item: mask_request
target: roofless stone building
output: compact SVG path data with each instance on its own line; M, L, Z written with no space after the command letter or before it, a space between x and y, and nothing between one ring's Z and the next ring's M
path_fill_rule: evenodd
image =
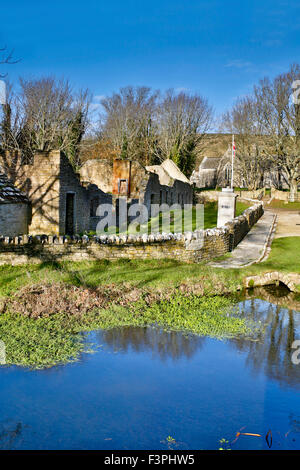
M0 167L0 236L9 237L14 237L23 234L27 234L30 214L30 209L29 201L26 195L14 186L12 182L9 180Z
M149 211L151 204L178 204L183 205L192 203L192 184L178 168L172 160L166 160L160 165L146 167L135 161L117 159L113 162L102 160L89 160L83 166L79 174L75 173L66 156L60 151L36 152L32 162L21 166L21 170L15 176L15 184L19 191L11 185L10 194L15 190L15 205L18 196L19 206L6 207L0 220L0 235L5 233L9 236L26 234L29 223L29 234L68 235L78 234L96 229L98 223L101 219L97 212L98 207L104 204L112 204L117 210L121 199L126 202L128 206L137 202L146 206ZM28 205L29 200L31 209L30 219L25 209ZM8 227L12 225L12 220L14 226L8 234Z

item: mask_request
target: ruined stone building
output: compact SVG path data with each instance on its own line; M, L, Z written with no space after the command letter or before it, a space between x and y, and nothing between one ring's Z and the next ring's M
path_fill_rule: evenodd
M149 209L151 203L177 203L181 205L192 203L192 187L189 181L171 160L167 160L160 165L145 168L136 161L122 160L116 160L112 163L101 160L89 160L83 166L79 174L75 173L66 156L60 151L36 152L31 163L22 166L14 176L15 184L23 193L15 189L15 196L23 194L22 206L4 210L0 211L0 235L9 236L27 233L52 235L79 234L88 231L95 231L100 218L96 211L102 204L113 204L117 211L119 199L125 199L128 204L135 202L145 204ZM17 222L13 222L14 228L8 235L7 226L15 210ZM27 208L30 200L30 216Z
M36 152L32 164L24 165L16 176L16 185L26 193L31 203L32 212L29 230L30 234L45 234L58 235L82 233L90 229L91 224L94 214L90 211L96 197L99 204L111 201L111 196L105 193L93 184L85 184L80 181L80 176L75 173L66 156L60 151Z
M121 200L126 203L128 210L131 204L137 203L144 205L147 209L149 217L154 214L151 211L151 204L155 204L160 205L165 203L169 205L178 204L183 208L184 204L192 204L192 186L190 182L178 168L174 162L170 160L165 160L161 165L149 166L144 167L139 162L129 160L115 159L113 163L97 160L89 160L81 167L80 174L81 181L88 183L94 183L102 190L108 192L112 197L112 203L115 207L117 213Z
M27 234L30 214L30 208L29 201L26 195L14 186L4 173L0 167L0 236L7 236L14 237L20 234Z
M192 189L191 184L187 177L181 172L172 160L166 160L160 165L148 166L144 167L139 162L135 161L117 159L112 163L99 160L89 160L81 167L80 174L81 181L92 182L104 191L111 193L114 199L121 197L126 197L129 202L138 202L145 205L149 208L151 203L155 204L159 204L163 203L172 204L176 203L182 205L192 203Z

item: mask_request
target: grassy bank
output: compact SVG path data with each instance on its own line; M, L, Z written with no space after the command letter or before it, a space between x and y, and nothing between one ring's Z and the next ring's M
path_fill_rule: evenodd
M47 317L34 318L15 313L6 312L0 316L0 336L6 347L6 363L37 368L42 368L77 360L83 352L93 352L93 346L85 343L82 333L92 330L134 326L155 326L163 329L174 330L220 338L246 335L250 337L253 331L244 319L236 316L232 308L230 300L223 297L206 298L197 296L186 297L181 293L150 305L141 300L126 307L118 305L112 305L108 308L76 316L63 313L51 315Z
M195 264L182 263L178 261L169 259L161 260L126 260L89 262L43 263L39 265L0 266L0 297L16 291L26 285L47 282L61 282L77 286L96 287L100 285L118 284L125 282L140 288L150 287L159 289L170 286L177 287L181 285L196 285L200 283L203 287L203 293L214 294L222 293L222 289L233 292L245 276L278 270L286 272L300 272L300 237L285 237L273 240L271 253L268 259L262 263L241 269L230 269L212 268L205 263Z
M127 260L112 262L97 262L63 263L17 266L0 266L0 339L6 343L7 363L39 367L46 366L77 359L85 348L81 333L89 330L127 326L139 326L156 325L162 328L179 330L222 338L230 336L250 335L249 326L243 319L234 316L230 300L224 298L223 293L233 293L242 286L244 276L271 271L300 272L300 237L274 239L270 256L265 262L242 269L218 269L202 264L189 264L171 260L149 260L145 261Z

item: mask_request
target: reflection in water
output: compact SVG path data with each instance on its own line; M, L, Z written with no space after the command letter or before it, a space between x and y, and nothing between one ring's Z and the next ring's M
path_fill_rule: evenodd
M300 433L300 417L298 416L295 417L292 413L289 418L290 423L291 427L291 431L289 432Z
M271 285L269 286L260 287L250 290L246 294L246 298L250 299L255 297L270 303L276 305L293 310L300 312L300 295L292 292L284 285L275 286Z
M165 331L152 327L127 327L125 328L117 328L101 332L101 339L115 351L122 351L126 352L130 349L136 352L147 351L151 351L154 357L159 357L162 361L171 358L176 361L181 358L192 358L198 350L202 348L205 342L205 337L201 337L191 334L185 335L180 332L172 331Z
M286 309L263 300L252 298L239 302L240 315L256 323L260 322L265 328L265 334L255 341L240 337L228 340L228 344L247 354L246 363L255 372L263 371L268 377L277 381L281 384L286 384L300 387L300 366L292 363L291 358L294 351L291 346L296 339L300 339L300 314L293 310ZM115 351L127 352L131 349L135 352L152 351L153 355L163 360L170 358L177 360L184 357L190 359L204 346L206 338L190 334L186 336L179 332L168 332L150 327L126 327L128 328L113 329L99 333L100 338ZM278 298L273 291L271 295L274 299ZM280 299L286 298L281 295Z
M268 377L277 381L282 385L286 384L300 387L300 367L292 362L291 357L294 351L292 344L295 340L300 338L300 314L294 310L286 309L259 299L252 299L240 303L240 309L242 316L246 317L254 321L261 321L265 328L265 333L263 338L258 341L245 341L244 339L238 338L231 340L232 344L241 351L248 352L246 363L250 367L257 372L263 370Z
M6 423L0 423L0 449L3 450L9 450L13 448L17 443L21 436L23 429L22 423L18 422L19 423L10 424L10 425Z
M265 325L265 333L255 340L237 338L225 341L150 328L127 328L93 332L85 335L87 342L92 342L99 346L99 354L83 354L82 361L55 367L46 371L9 367L0 368L0 400L1 406L0 449L99 449L108 450L123 449L166 450L166 436L171 436L186 449L214 449L219 447L218 440L222 438L232 439L239 429L265 436L270 428L273 434L273 449L300 449L299 395L300 367L291 363L291 345L294 339L300 339L300 315L294 307L290 309L252 297L239 303L240 315ZM249 449L268 448L265 439L244 436L234 444L234 449ZM287 301L282 296L280 302Z

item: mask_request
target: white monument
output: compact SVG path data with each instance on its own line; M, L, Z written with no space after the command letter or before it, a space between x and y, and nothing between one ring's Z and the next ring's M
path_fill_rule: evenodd
M218 228L224 226L228 222L234 218L236 214L236 202L237 194L234 193L234 190L228 187L229 188L223 188L219 195L218 202L218 215L217 226Z

